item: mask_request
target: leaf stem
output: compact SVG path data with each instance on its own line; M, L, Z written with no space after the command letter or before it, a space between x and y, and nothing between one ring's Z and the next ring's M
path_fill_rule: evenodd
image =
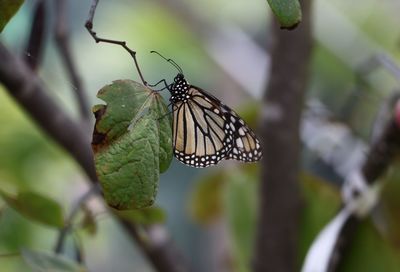
M60 254L62 252L64 245L65 240L67 236L72 229L72 224L75 217L78 213L80 209L80 208L88 199L94 195L97 195L101 189L100 190L99 184L93 184L90 189L78 199L71 211L71 212L65 221L64 227L60 229L59 235L55 246L54 251L56 254Z
M78 73L74 60L72 52L69 41L69 33L67 20L67 16L66 12L67 4L66 0L59 0L55 2L55 12L56 16L55 29L54 27L56 45L69 77L72 82L72 90L74 91L79 109L81 117L83 121L85 126L89 124L90 118L90 108L87 97L86 92L83 86L82 81Z
M93 0L92 2L91 9L90 7L88 18L85 24L85 28L87 29L89 33L95 41L97 43L101 42L119 45L123 47L131 56L134 61L135 66L141 80L144 85L146 86L149 84L145 80L143 76L137 61L136 55L136 51L134 51L127 46L125 41L114 40L110 39L102 38L98 37L96 32L94 31L93 30L93 21L95 13L99 0Z

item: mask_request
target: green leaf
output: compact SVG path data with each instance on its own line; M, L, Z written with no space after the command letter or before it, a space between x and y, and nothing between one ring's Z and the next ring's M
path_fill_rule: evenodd
M64 224L62 207L58 203L51 199L37 193L33 192L21 192L16 196L12 196L6 193L7 192L0 191L0 194L7 204L19 213L24 216L37 222L53 227L59 228L63 226Z
M40 251L35 251L27 249L23 249L22 254L23 260L29 265L33 272L45 272L49 271L56 272L83 272L87 271L87 269L75 262L60 255L57 255L53 253L42 252Z
M197 222L201 224L208 224L213 223L216 219L220 218L223 213L223 193L224 185L227 179L227 175L225 171L217 171L210 175L204 177L199 180L196 184L190 198L189 208L189 212L192 218Z
M9 21L15 14L23 3L25 1L21 0L0 0L0 32L1 32Z
M300 22L302 18L302 14L300 5L299 0L268 0L268 2L273 12L280 24L282 28L290 29L296 27Z
M104 192L105 199L110 206L119 209L130 209L147 207L153 204L158 188L159 173L166 170L169 166L172 159L172 137L171 120L166 106L159 94L140 84L129 80L119 80L99 90L98 97L105 101L108 105L98 105L93 108L96 119L92 145L95 156L96 171Z

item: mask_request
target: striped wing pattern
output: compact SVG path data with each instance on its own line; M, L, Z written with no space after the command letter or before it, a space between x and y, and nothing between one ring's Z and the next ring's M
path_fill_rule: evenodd
M213 96L200 88L191 86L186 93L188 99L176 101L173 105L173 119L174 153L177 159L185 164L195 167L206 167L217 164L221 159L233 159L246 162L254 162L260 160L262 156L260 144L254 133L236 113Z

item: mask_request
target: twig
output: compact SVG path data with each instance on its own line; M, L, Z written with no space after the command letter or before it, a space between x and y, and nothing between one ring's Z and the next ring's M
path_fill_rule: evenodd
M147 256L154 265L157 271L170 272L181 272L190 271L185 260L184 256L179 253L176 249L174 244L163 226L159 225L153 225L146 229L141 233L139 228L135 225L131 224L127 222L124 222L123 225L125 229L131 233L139 244L141 248L145 251Z
M136 52L132 50L127 46L125 41L121 41L102 38L98 37L96 33L96 32L93 31L93 21L95 13L96 8L99 1L100 0L93 0L85 26L89 33L95 41L97 43L101 42L119 45L123 47L131 56L133 59L140 78L142 82L146 87L148 84L144 79L144 78L138 64L136 57Z
M84 261L85 257L83 251L83 247L82 242L79 236L78 237L78 233L74 233L76 234L73 237L73 238L75 249L75 260L80 264L82 264Z
M78 74L76 66L73 60L72 54L70 49L69 40L68 26L66 16L66 0L58 0L54 2L55 8L55 16L56 20L55 25L55 40L62 60L65 66L69 77L72 82L72 88L75 94L79 107L79 111L83 120L85 122L85 126L89 124L90 116L90 109L87 97L81 80Z
M68 234L72 229L73 220L78 213L82 205L91 197L96 194L98 194L101 190L98 184L94 184L89 190L78 199L71 211L71 212L64 222L64 227L60 230L59 234L54 251L57 254L61 253L63 249L65 240Z
M45 35L46 12L46 8L44 0L39 0L36 4L34 11L34 13L30 35L26 50L25 60L28 65L32 70L36 71L38 66L40 65L44 43L43 43Z

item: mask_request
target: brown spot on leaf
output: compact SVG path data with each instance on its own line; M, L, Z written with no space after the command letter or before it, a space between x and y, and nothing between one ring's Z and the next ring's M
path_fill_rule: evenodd
M100 121L102 117L105 113L107 108L108 107L104 105L104 106L99 108L94 111L94 115L96 119L96 122L94 128L92 139L92 148L94 153L96 153L105 145L106 145L107 140L107 136L105 133L101 132L98 131L97 126L98 122Z

